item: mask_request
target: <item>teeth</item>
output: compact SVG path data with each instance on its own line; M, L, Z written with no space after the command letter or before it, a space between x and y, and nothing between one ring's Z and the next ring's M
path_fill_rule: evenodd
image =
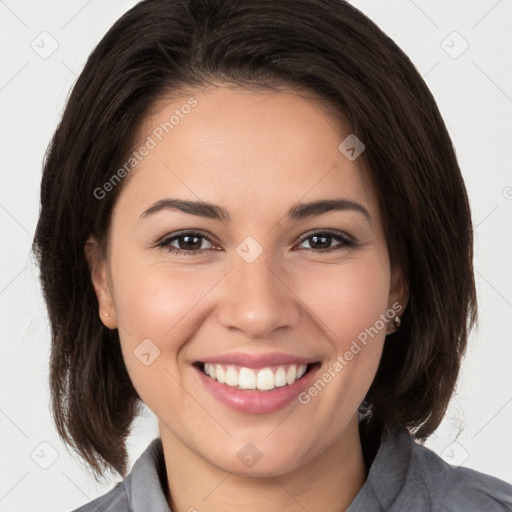
M296 380L297 376L297 368L295 365L291 365L287 372L286 379L286 381L288 385L292 384Z
M226 381L226 374L222 367L219 365L215 365L216 380L221 383L225 383Z
M286 385L287 383L286 372L284 368L280 367L275 374L274 381L275 386L277 387L281 387Z
M282 366L278 367L275 372L269 367L256 370L244 367L237 369L233 366L222 366L218 364L204 363L204 373L219 382L235 388L246 390L252 390L257 389L261 391L266 391L292 384L301 378L307 372L307 365L290 365L287 370Z
M229 366L226 372L226 381L225 383L229 386L233 387L237 387L239 382L239 378L238 373L235 368ZM205 363L205 368L210 365L206 364ZM209 375L208 371L206 375Z
M238 386L242 389L256 389L256 375L253 370L248 368L242 367L239 372L239 381Z
M258 372L256 385L257 389L262 390L272 390L275 386L274 380L275 382L274 374L270 368L265 368ZM240 374L241 375L242 371Z

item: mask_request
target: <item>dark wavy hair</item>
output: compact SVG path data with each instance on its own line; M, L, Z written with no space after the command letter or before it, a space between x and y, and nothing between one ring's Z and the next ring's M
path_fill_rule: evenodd
M50 363L51 403L54 422L61 438L81 455L97 479L108 469L126 476L128 459L125 441L141 401L129 377L121 353L118 331L105 328L98 315L99 308L83 246L91 234L106 243L112 211L125 179L100 201L94 194L127 159L138 130L158 100L172 93L215 83L241 87L271 88L283 85L313 91L347 122L350 129L367 147L358 160L376 189L391 261L401 269L408 286L409 299L400 329L387 337L378 371L361 407L368 432L384 434L397 426L405 426L416 439L424 440L436 429L445 413L456 383L469 332L478 319L473 267L473 234L468 198L452 143L435 101L417 70L400 48L359 10L342 0L144 0L117 20L93 51L74 86L45 157L41 188L41 209L33 243L50 320L52 340Z

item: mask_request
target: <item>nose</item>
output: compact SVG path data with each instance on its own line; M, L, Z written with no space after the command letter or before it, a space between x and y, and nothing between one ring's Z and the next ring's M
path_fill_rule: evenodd
M290 285L286 280L284 273L273 267L263 252L255 261L248 263L242 258L235 255L233 267L224 280L218 319L223 326L230 330L238 330L243 336L253 339L264 339L269 337L275 330L288 328L292 329L299 324L301 312L301 301Z

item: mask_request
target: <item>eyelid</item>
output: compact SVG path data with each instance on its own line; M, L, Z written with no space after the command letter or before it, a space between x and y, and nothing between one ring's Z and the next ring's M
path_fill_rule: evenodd
M213 238L212 236L198 229L187 229L165 235L158 240L152 247L155 248L170 248L169 250L174 249L178 251L189 252L193 252L200 253L202 250L194 251L186 251L185 249L181 249L175 248L170 245L171 242L183 236L189 235L202 237L215 246L219 245Z
M153 247L161 249L167 249L168 252L172 252L176 255L190 255L196 256L203 255L204 251L219 250L219 244L217 244L212 236L199 229L185 229L162 237ZM300 245L305 241L315 235L322 234L326 234L336 239L340 242L333 247L323 249L305 248L301 249L315 253L321 253L332 252L344 249L349 250L358 246L359 244L353 237L345 232L328 228L318 228L307 232L302 235L299 240L294 246ZM199 237L205 239L214 246L214 248L193 250L180 249L171 245L172 242L181 237L186 235Z
M299 238L299 243L300 243L307 239L316 234L328 234L333 236L338 237L348 242L355 244L357 243L355 239L349 234L342 231L335 230L328 228L323 228L325 229L319 228L321 229L315 229L306 233Z
M339 241L337 245L323 249L303 248L301 249L311 253L334 253L338 251L345 250L345 251L354 249L360 245L352 236L344 232L327 228L322 229L320 228L306 233L302 235L297 245L301 245L305 241L317 234L326 234Z

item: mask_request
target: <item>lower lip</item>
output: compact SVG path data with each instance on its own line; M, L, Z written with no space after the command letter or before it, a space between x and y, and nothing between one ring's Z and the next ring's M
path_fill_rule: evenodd
M296 400L299 394L305 390L310 384L319 367L318 365L311 368L303 377L292 384L278 387L268 391L248 390L242 390L220 383L208 376L199 368L194 367L198 373L201 380L214 397L223 404L236 411L245 413L256 414L266 414L276 412L286 407Z

